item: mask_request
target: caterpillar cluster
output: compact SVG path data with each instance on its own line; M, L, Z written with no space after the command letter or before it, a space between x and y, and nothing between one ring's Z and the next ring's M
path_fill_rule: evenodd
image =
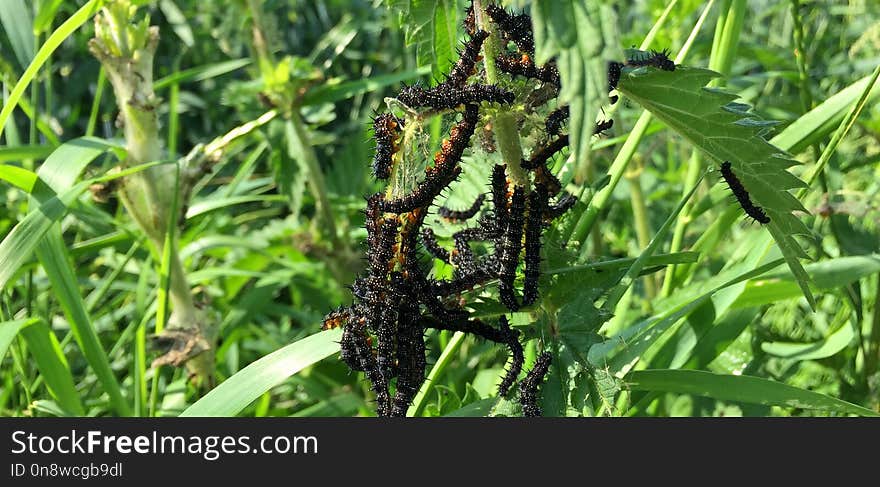
M550 94L543 103L558 95L561 78L553 60L542 66L534 64L534 40L529 16L513 14L496 5L487 5L485 14L506 44L494 60L499 72L510 77L509 83L486 84L483 79L480 51L489 34L477 27L472 4L463 24L469 37L459 52L459 58L442 81L434 87L417 84L403 87L395 98L409 110L403 119L384 113L372 120L376 149L372 164L374 176L379 180L395 178L394 165L404 163L401 133L405 124L422 123L427 116L458 117L419 180L403 193L395 183L390 190L368 196L364 212L367 235L366 269L351 285L353 304L333 310L324 318L324 328L342 328L341 359L354 371L363 372L376 399L376 411L379 416L404 416L423 383L427 366L425 332L431 329L463 332L500 345L509 352L509 366L499 383L499 396L517 394L525 416L540 415L538 389L549 369L550 353L544 353L515 389L524 366L524 354L519 331L513 329L503 314L494 325L470 315L461 294L497 281L500 301L510 312L539 303L543 232L550 223L575 205L578 199L562 191L562 185L547 165L551 157L568 146L568 135L562 132L569 110L564 106L546 118L549 141L534 150L529 160L511 161L531 173L526 184L511 182L506 163L495 164L489 182L489 195L479 195L467 209L452 209L438 205L438 199L462 173L461 160L478 130L491 138L491 121L482 110L503 110L528 93L506 89L523 77L541 81L535 92L549 85ZM465 225L452 234L450 249L441 242L425 219L436 204L438 215L447 222ZM425 256L453 266L451 279L430 278ZM493 250L475 253L472 245L480 242ZM610 120L596 126L597 132L610 127ZM488 199L490 208L483 211Z

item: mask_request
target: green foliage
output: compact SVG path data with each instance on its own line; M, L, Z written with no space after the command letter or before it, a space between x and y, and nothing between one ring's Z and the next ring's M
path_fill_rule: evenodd
M458 54L465 1L229 2L219 0L139 2L131 44L143 43L149 24L160 30L153 66L161 161L120 171L123 127L116 126L118 107L99 65L87 52L97 10L106 2L10 1L0 4L0 78L7 94L0 116L0 181L6 196L0 219L0 415L364 416L372 414L369 386L337 359L339 332L318 330L324 313L352 299L347 286L363 268L363 197L384 187L370 176L370 117L403 82L441 77ZM805 3L797 13L762 2L636 2L618 16L610 2L591 0L501 2L530 9L539 63L555 57L564 82L561 101L571 106L571 150L550 163L579 204L547 231L540 302L509 317L525 342L527 364L546 349L555 355L541 403L546 415L876 415L880 404L880 266L877 84L874 79L878 7L869 1L827 8ZM180 167L180 217L161 229L164 239L179 235L179 256L194 301L215 327L215 388L190 384L183 368L149 366L159 354L150 338L164 323L170 256L150 247L147 236L120 208L113 181L159 165L173 173L172 160ZM515 397L498 399L495 389L508 357L493 345L446 332L428 335L430 377L408 413L413 416L492 416L520 414ZM606 62L625 60L624 47L676 51L676 71L627 67L619 83L620 103L608 105ZM500 153L480 150L467 153L461 179L452 186L444 204L461 209L486 190L489 172ZM767 227L741 224L743 216L714 172L725 159L772 221ZM504 312L493 283L461 297L489 322ZM439 120L423 127L421 150L428 161L450 123ZM526 122L518 132L526 152L545 137ZM596 116L615 119L607 138L591 135ZM461 225L435 222L442 246ZM433 276L449 276L452 268L435 261Z
M772 122L765 122L750 115L742 104L734 103L738 96L703 87L718 74L700 69L689 69L685 67L669 72L656 69L642 68L622 74L619 89L696 146L711 158L715 167L726 161L731 163L733 172L747 189L753 202L764 209L770 218L768 227L809 302L815 307L815 301L808 285L808 277L798 259L807 256L795 240L794 235L809 235L810 231L792 212L808 212L788 190L806 187L805 183L785 170L796 164L785 152L767 142L763 137Z

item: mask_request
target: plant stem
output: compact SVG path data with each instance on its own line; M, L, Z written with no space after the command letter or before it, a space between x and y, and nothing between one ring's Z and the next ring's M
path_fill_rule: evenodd
M289 122L293 129L291 133L298 147L299 155L308 172L307 183L316 201L317 211L320 228L325 229L325 233L330 239L334 249L341 249L342 245L338 237L335 221L333 217L332 210L327 194L325 181L315 152L313 148L303 121L297 110L291 110Z
M634 220L639 248L643 250L647 248L651 240L651 232L648 214L643 191L640 182L640 177L643 167L639 160L637 166L628 171L625 176L630 185L630 196ZM644 280L647 299L645 303L649 306L651 301L657 294L656 282L654 280L654 274L644 276Z
M158 254L169 253L170 284L169 289L173 312L167 326L168 336L174 343L165 355L157 359L155 364L170 363L177 365L185 362L191 374L202 384L210 384L213 376L213 353L205 353L213 348L209 328L201 312L195 307L184 269L177 252L175 201L179 198L179 188L175 181L177 168L159 166L125 177L119 192L120 199L128 212L150 240ZM127 157L123 164L128 167L162 159L157 111L159 103L153 91L152 63L158 40L158 28L148 26L148 21L133 22L135 12L127 1L118 1L105 8L95 19L95 37L89 43L90 50L101 62L115 94L126 141ZM156 330L161 334L167 330Z
M501 111L495 115L492 125L498 148L506 165L509 178L514 185L522 187L527 190L531 187L528 173L521 167L522 155L522 148L515 118L512 114ZM483 59L486 75L486 82L495 85L498 81L497 69L495 65L495 59L499 50L499 35L493 23L488 19L480 0L474 0L474 8L477 25L491 35L483 42Z
M444 348L439 358L432 368L427 378L423 383L412 404L406 413L408 417L418 416L423 410L427 397L428 392L435 383L437 379L447 367L460 347L466 335L460 331L455 333Z
M682 247L687 226L691 220L690 211L695 203L692 199L685 207L676 223L669 252L672 253L679 251ZM700 176L702 169L699 152L693 150L688 165L684 188L692 187L695 182ZM670 295L676 284L675 279L677 265L673 264L666 269L661 294L661 296L666 297Z

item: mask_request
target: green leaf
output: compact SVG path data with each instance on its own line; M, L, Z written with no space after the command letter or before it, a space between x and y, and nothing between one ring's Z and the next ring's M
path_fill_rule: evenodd
M479 400L468 404L459 409L444 415L444 417L487 417L489 414L499 401L498 397L492 397Z
M40 4L34 23L33 29L35 33L42 33L50 28L59 7L63 4L64 0L43 0Z
M120 415L130 415L130 409L122 394L120 386L111 368L105 351L94 329L79 288L79 284L70 259L68 247L63 241L60 223L56 222L66 211L66 206L88 187L90 180L73 185L88 164L109 150L115 150L119 147L100 139L84 137L65 143L50 155L38 171L39 181L34 187L32 203L41 203L39 214L47 202L59 201L56 194L64 190L66 204L60 206L56 219L42 218L40 224L46 231L42 238L36 237L36 253L52 285L54 296L61 306L80 349L109 397L112 408ZM110 177L122 177L122 172ZM31 212L26 219L35 213Z
M57 195L50 189L50 185L65 189L71 185L61 176L65 173L40 169L40 181L30 182L30 177L20 171L15 171L4 165L5 170L3 174L19 182L24 187L31 186L34 194L40 202L40 206L26 215L0 243L0 289L4 288L21 265L30 258L35 247L43 236L67 211L67 206L88 186L81 184ZM69 142L59 147L42 166L57 167L79 174L86 164L113 146L98 139L80 138Z
M735 277L692 299L686 300L665 310L657 315L624 330L620 336L611 337L604 342L591 347L588 356L591 363L598 367L609 367L611 372L617 374L625 374L637 364L647 350L677 324L682 319L710 300L715 293L736 284L758 276L780 265L781 260L777 260Z
M793 236L798 234L809 235L809 229L794 215L793 211L808 212L788 190L807 186L804 182L788 172L787 168L797 164L788 154L765 140L766 123L745 112L742 105L732 103L738 96L718 90L704 87L719 74L705 69L681 67L672 72L646 67L635 69L624 68L618 89L699 148L718 166L725 161L730 161L733 171L748 190L752 201L763 208L771 220L766 226L779 247L807 300L815 309L815 300L808 285L809 279L798 259L807 256Z
M30 319L24 319L8 321L0 323L0 360L1 362L5 354L5 353L12 341L21 329L40 321L38 318L32 318Z
M180 71L175 71L174 73L155 81L153 85L154 90L158 91L174 84L179 84L191 81L202 81L220 76L227 73L234 71L251 64L253 60L249 58L242 58L199 66Z
M773 342L767 342L761 343L761 349L768 354L789 359L802 360L817 360L833 356L842 350L850 344L855 336L854 328L846 324L834 333L824 339L811 343Z
M429 66L436 79L447 71L450 62L455 59L455 48L457 41L457 15L458 9L455 0L393 0L388 2L392 10L400 13L400 23L403 28L406 47L414 46L416 54L416 65L420 68Z
M0 165L0 178L6 181L25 192L30 193L38 178L36 174L26 169L17 166L7 165Z
M559 99L559 104L568 104L570 108L569 133L571 150L574 157L565 166L571 165L574 169L563 168L561 174L571 174L578 183L584 182L589 161L590 143L592 138L595 118L601 104L607 97L606 59L613 57L613 46L617 45L615 22L606 20L611 9L600 2L579 0L541 0L535 2L532 9L532 19L536 44L537 62L543 63L556 56L561 77L562 89Z
M0 4L0 23L13 50L21 66L25 66L29 64L34 56L34 52L35 40L33 31L31 27L33 24L31 16L32 7L24 2L24 0L3 0Z
M303 99L302 104L304 106L332 103L350 98L364 93L378 91L383 88L402 81L419 77L431 72L430 67L423 67L418 69L397 73L382 75L351 81L341 81L337 79L331 80L309 91Z
M171 26L175 33L187 48L193 47L195 43L192 30L188 23L185 15L175 3L173 0L160 0L159 7L163 12L166 22Z
M655 391L688 394L728 401L735 401L765 405L816 410L845 414L880 417L880 413L851 403L822 394L798 388L782 383L757 377L734 375L722 375L704 371L659 369L632 372L624 378L630 389L636 391Z
M688 193L682 198L677 207L668 217L646 248L640 255L628 270L619 283L609 291L609 295L603 308L607 313L612 313L625 292L633 283L640 274L647 262L657 249L661 242L665 242L666 236L672 228L679 214L698 188L703 177L699 177Z
M29 212L6 236L0 244L0 289L5 288L9 281L17 271L32 255L38 243L53 224L66 214L68 205L86 188L75 188L58 197L53 197L45 201L37 208Z
M263 394L301 370L337 352L339 348L338 341L341 337L341 329L334 329L315 334L286 346L252 363L222 383L189 407L180 415L184 417L217 416L234 416Z
M810 146L820 142L831 133L836 130L851 107L859 98L872 79L870 74L841 90L807 113L800 117L771 139L771 143L794 154L798 154ZM869 96L869 100L876 98L880 93L880 86L875 85Z
M283 202L287 200L286 196L278 195L247 195L245 196L215 197L204 199L193 204L187 209L186 218L189 219L216 210L236 205L247 203L261 202L265 203L276 202Z
M25 91L42 66L63 41L82 25L89 20L102 4L102 0L90 0L72 15L50 35L38 51L19 80L14 86L0 112L0 136L13 110L18 104Z
M0 147L0 162L18 161L24 159L43 159L49 155L54 150L55 146L43 145L36 145L32 146Z
M457 27L458 29L457 15L458 9L455 0L436 0L436 6L434 10L433 29L433 58L431 63L434 77L440 80L457 59L456 48L458 41Z
M71 372L56 337L45 322L38 320L38 322L22 328L20 332L25 341L41 375L51 394L62 408L74 415L83 416L84 412Z
M853 283L863 278L880 272L880 254L871 255L842 257L806 265L805 270L819 292L829 292ZM739 296L732 306L738 308L764 305L774 302L795 298L800 295L796 282L790 272L781 272L768 275L750 282L743 293Z

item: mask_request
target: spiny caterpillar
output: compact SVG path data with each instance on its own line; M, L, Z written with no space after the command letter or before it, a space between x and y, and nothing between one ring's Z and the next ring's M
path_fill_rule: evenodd
M393 156L398 150L398 141L402 127L402 122L390 113L385 113L376 117L373 122L374 135L376 142L376 150L372 166L374 178L382 180L389 179L393 162Z
M733 173L730 161L724 161L721 165L721 174L736 198L738 202L746 214L750 217L762 224L766 224L770 222L770 218L766 214L762 208L753 204L748 192L735 174Z
M426 88L418 85L406 86L402 89L397 99L411 108L429 108L437 110L446 110L455 109L462 105L486 102L504 104L511 104L514 99L514 94L498 86L482 84L468 85L459 89L447 84L441 84L431 88Z
M453 222L464 221L473 217L481 208L485 198L484 194L479 194L475 200L469 208L462 210L452 210L444 206L440 207L438 210L438 214L444 219Z
M669 53L668 49L660 51L653 50L649 52L627 60L627 65L635 67L646 66L652 66L665 71L675 71L676 64L668 57Z
M608 65L608 89L609 93L615 90L619 82L620 77L623 64L615 61L611 61ZM609 97L611 104L615 104L619 98L616 94Z
M520 399L523 409L523 415L527 417L541 416L542 412L540 407L537 403L538 399L537 389L543 383L552 361L552 356L549 352L544 352L537 358L533 367L520 384Z
M615 90L619 82L622 70L624 66L635 67L648 66L652 66L665 71L675 71L676 66L674 62L668 57L669 51L666 49L660 51L653 50L647 53L638 54L634 57L627 59L626 64L615 61L609 62L607 74L608 82L608 89L609 93ZM616 103L619 98L617 95L611 95L610 100L611 104Z
M459 51L460 57L448 74L444 84L450 85L458 87L463 87L467 80L475 71L476 64L479 58L479 52L484 41L489 35L487 31L480 30L475 32L465 44L464 49Z
M538 80L544 83L548 83L559 89L560 85L560 75L556 67L551 62L544 66L537 66L528 54L517 55L501 54L496 57L496 65L500 71L513 75Z
M530 16L523 14L514 14L510 13L503 8L494 4L486 5L486 12L491 19L495 22L503 34L506 40L512 41L517 47L521 51L526 54L534 55L534 39L532 29Z

